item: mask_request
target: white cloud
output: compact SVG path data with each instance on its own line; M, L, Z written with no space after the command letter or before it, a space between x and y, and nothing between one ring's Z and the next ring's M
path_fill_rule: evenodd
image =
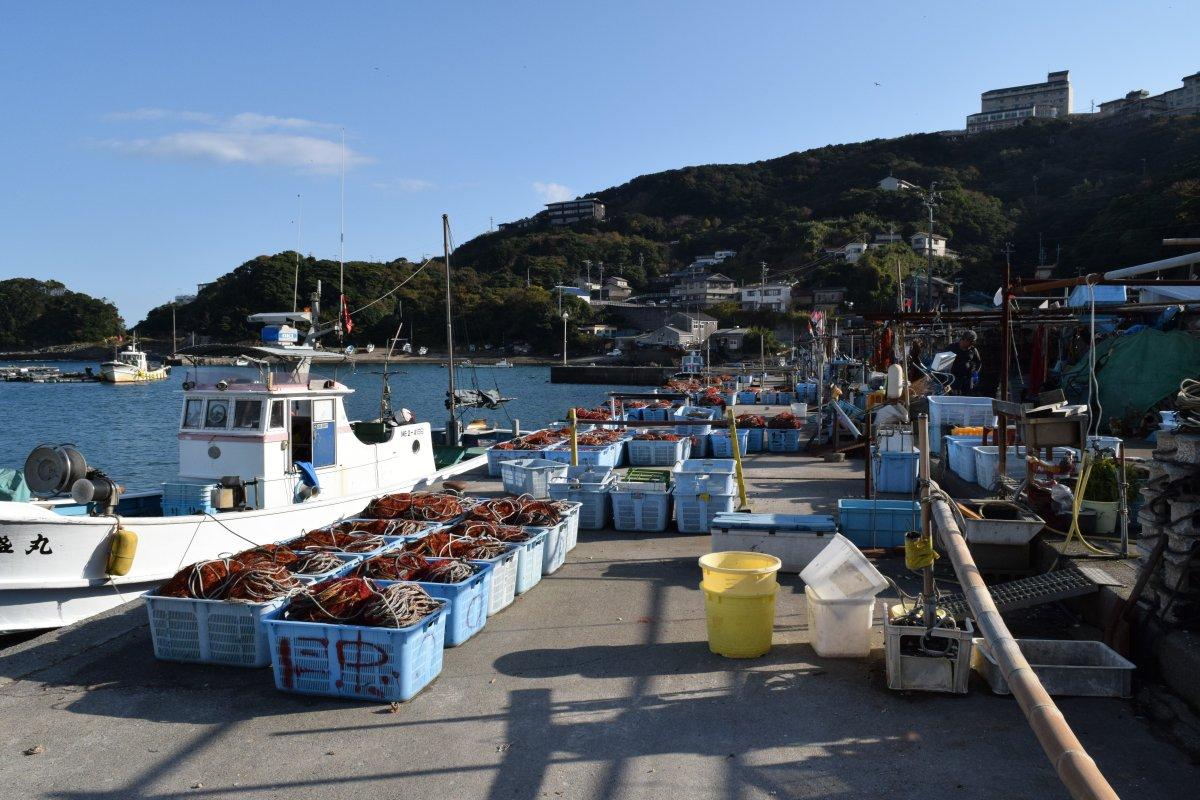
M415 192L425 191L437 187L433 182L421 179L413 178L399 178L393 180L379 181L372 184L373 188L383 191L392 191Z
M127 112L118 112L104 116L107 121L122 123L177 123L172 126L186 129L153 136L99 141L98 146L128 155L170 160L184 160L282 167L315 172L337 172L343 163L341 142L327 135L338 126L299 118L273 116L249 112L223 117L200 112L143 108ZM345 163L348 168L371 162L370 158L350 148L345 148Z
M559 202L571 199L575 197L575 192L563 184L551 182L534 181L531 187L547 202Z

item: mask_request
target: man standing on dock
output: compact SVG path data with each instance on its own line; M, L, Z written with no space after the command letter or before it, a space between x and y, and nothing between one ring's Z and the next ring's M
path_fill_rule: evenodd
M977 334L971 330L966 330L962 332L958 343L950 349L955 357L950 369L953 379L953 389L956 394L966 396L973 394L972 377L981 367L981 356L975 345Z

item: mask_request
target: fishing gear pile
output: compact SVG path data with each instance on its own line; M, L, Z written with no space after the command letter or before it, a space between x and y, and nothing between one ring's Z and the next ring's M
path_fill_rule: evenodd
M468 520L479 520L510 525L552 526L558 523L562 517L561 508L551 501L539 500L527 494L513 498L509 497L483 501L471 509L468 515Z
M511 545L495 539L467 537L453 534L449 531L439 531L417 540L405 543L403 550L425 556L461 558L483 560L494 558L506 552Z
M287 546L295 550L312 551L322 550L334 552L353 553L364 553L381 549L387 543L382 535L363 533L340 532L331 528L323 528L309 532L298 538L287 542Z
M467 510L464 504L459 498L446 494L402 492L383 496L372 500L363 513L363 516L381 519L404 519L431 522L443 522L460 516Z
M620 430L606 429L598 429L578 436L577 443L583 446L604 446L620 440L624 435Z
M570 433L566 428L560 429L550 429L533 432L524 436L497 443L493 448L499 450L539 450L563 442Z
M764 428L768 426L764 416L755 414L743 414L736 417L736 422L738 427L751 428Z
M262 559L261 548L255 548L261 553L256 559L244 561L238 556L197 562L181 570L157 590L157 596L191 599L218 600L253 603L267 602L291 595L300 590L302 585L285 565Z
M634 440L647 441L679 441L682 437L673 433L644 432L636 434L632 437Z
M353 574L360 577L383 580L402 581L415 581L425 567L426 562L424 557L408 552L402 552L390 551L373 557L364 561L355 567Z
M308 576L319 575L340 569L346 563L331 551L325 550L320 550L302 553L298 553L298 560L288 564L287 568L294 574Z
M772 418L767 422L767 427L773 429L800 429L804 427L804 421L793 414L789 412L783 412Z

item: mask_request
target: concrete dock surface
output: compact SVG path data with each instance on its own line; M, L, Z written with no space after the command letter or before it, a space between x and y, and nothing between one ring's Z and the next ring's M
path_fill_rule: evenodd
M968 696L891 692L885 688L881 634L870 659L822 659L809 647L803 588L796 575L781 575L773 651L759 660L728 660L708 652L697 556L708 551L708 536L583 531L565 566L489 621L479 636L446 652L442 676L412 701L398 706L285 694L275 690L269 669L248 670L162 662L153 658L144 605L136 600L105 615L0 652L0 797L72 800L108 798L489 798L864 798L1056 798L1067 797L1012 697L993 696L977 677ZM1061 698L1060 709L1116 790L1125 798L1195 798L1200 772L1177 748L1157 738L1128 700ZM838 497L862 496L861 461L829 465L815 458L763 454L747 459L753 510L786 513L833 513ZM471 474L475 493L495 494L496 482Z

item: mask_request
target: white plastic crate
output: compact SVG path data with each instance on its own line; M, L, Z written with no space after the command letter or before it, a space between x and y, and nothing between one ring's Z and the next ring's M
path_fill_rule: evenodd
M687 437L675 441L630 439L627 446L628 459L631 466L673 466L679 461L685 459L689 455L691 443Z
M565 559L568 548L567 535L567 529L568 523L566 519L561 519L556 525L536 529L546 531L546 536L543 547L542 575L548 575L553 574L565 563Z
M940 453L942 436L946 431L942 429L954 426L968 427L988 426L993 424L994 416L991 399L983 397L949 396L928 396L929 411L930 448L932 453Z
M811 586L805 586L806 610L811 646L821 657L865 657L869 655L875 603L875 597L825 600L818 596Z
M998 488L999 468L999 447L995 445L977 446L971 448L974 454L976 483L986 489L991 490ZM1026 450L1024 446L1009 445L1007 449L1006 456L1006 475L1012 479L1022 480L1027 476Z
M718 514L710 523L711 541L710 552L734 551L759 552L775 556L781 560L780 572L801 572L823 549L836 533L836 524L830 515L792 515L753 513Z
M263 622L276 614L286 601L282 599L265 603L254 604L145 595L154 652L156 657L163 660L251 667L262 667L270 663L271 658Z
M708 533L713 519L717 514L733 512L735 503L735 496L731 494L687 493L682 492L677 488L674 494L675 513L677 529L682 533Z
M487 615L491 616L506 608L514 602L518 560L518 551L514 547L501 555L484 561L493 565Z
M886 579L850 540L836 533L824 548L799 575L805 584L813 587L822 599L872 598L887 587Z
M736 491L736 466L733 459L688 459L681 464L675 476L677 491L688 493L705 493L730 494Z
M440 600L441 608L414 625L400 629L292 621L274 619L267 621L271 658L276 687L287 692L380 701L404 701L412 698L437 677L442 670L448 603Z
M516 573L515 593L519 595L523 594L539 583L542 576L544 557L544 550L547 537L546 528L528 528L527 530L534 535L524 542L515 543L518 555Z
M567 507L562 511L566 534L566 551L569 552L577 546L578 534L580 524L580 515L583 503L575 501L564 501L563 505Z
M527 494L535 498L544 499L549 497L549 481L553 478L566 477L568 465L556 461L537 458L517 459L500 463L502 481L505 491L515 495Z
M623 531L661 532L666 530L671 516L671 490L668 486L665 491L638 491L614 490L611 494L613 509L613 526L616 530Z

